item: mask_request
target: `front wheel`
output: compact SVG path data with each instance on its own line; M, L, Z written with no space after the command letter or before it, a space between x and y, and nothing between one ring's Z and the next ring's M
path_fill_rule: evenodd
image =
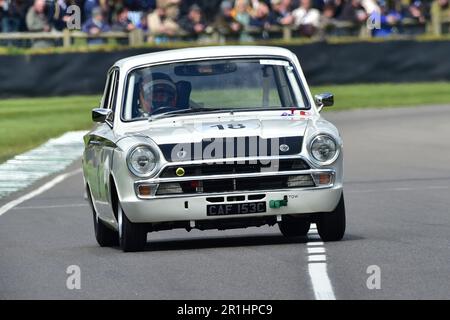
M118 220L119 238L120 246L124 252L132 252L139 251L143 250L146 244L147 234L146 230L142 224L136 223L132 223L127 217L119 202L118 207Z
M290 237L305 236L308 232L310 228L310 223L309 221L302 218L286 216L284 216L282 221L280 222L279 223L279 228L282 234L286 237Z
M345 233L346 225L346 217L345 210L344 197L343 192L340 199L334 211L327 213L323 213L319 220L317 224L318 233L323 241L337 241L342 239Z
M88 186L86 190L88 201L92 211L93 217L95 236L98 244L102 247L109 247L116 246L119 242L118 233L105 225L105 224L99 217L94 207L89 187Z

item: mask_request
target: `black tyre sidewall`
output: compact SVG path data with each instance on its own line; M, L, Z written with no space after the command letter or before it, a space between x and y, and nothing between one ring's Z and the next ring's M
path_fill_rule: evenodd
M318 233L323 241L338 241L342 239L345 233L346 225L346 218L345 209L344 194L342 193L341 197L334 211L327 213L323 213L319 220L317 224Z
M120 245L123 251L127 252L131 252L140 251L144 249L146 244L147 233L145 229L142 224L136 223L132 223L127 217L125 212L120 207L119 209L122 213L122 234L120 238Z
M298 218L287 216L285 216L281 222L279 224L279 228L282 234L286 237L293 237L306 236L310 228L310 221L307 220L302 218Z
M88 201L92 211L94 224L94 230L96 239L98 243L101 247L105 247L118 246L119 242L118 232L113 230L106 226L102 220L98 216L92 202L92 198L88 187L86 191L87 193Z

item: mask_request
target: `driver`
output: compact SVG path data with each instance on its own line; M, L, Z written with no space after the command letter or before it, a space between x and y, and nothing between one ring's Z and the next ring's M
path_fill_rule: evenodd
M156 73L149 77L143 77L141 83L140 98L141 112L150 115L163 108L170 108L167 110L176 108L177 94L176 86L169 76L161 73Z

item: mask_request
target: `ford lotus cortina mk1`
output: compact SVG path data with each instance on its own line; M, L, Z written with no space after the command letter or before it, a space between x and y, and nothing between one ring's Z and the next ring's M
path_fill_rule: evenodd
M176 228L193 229L225 229L278 224L281 233L287 237L306 236L311 223L316 223L320 237L325 241L341 240L345 231L345 213L343 189L343 143L336 127L321 117L321 108L333 105L333 95L325 93L312 97L297 57L285 48L233 46L173 50L136 56L117 61L109 70L101 105L92 111L92 117L97 124L84 138L83 170L87 197L92 207L96 239L101 246L112 246L119 244L124 251L135 251L145 248L148 233Z

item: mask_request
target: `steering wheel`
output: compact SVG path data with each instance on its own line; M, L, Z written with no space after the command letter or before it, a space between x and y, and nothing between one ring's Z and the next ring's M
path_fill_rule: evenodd
M167 106L162 106L164 107L161 107L152 112L151 115L154 115L162 113L171 111L176 110L176 108Z

